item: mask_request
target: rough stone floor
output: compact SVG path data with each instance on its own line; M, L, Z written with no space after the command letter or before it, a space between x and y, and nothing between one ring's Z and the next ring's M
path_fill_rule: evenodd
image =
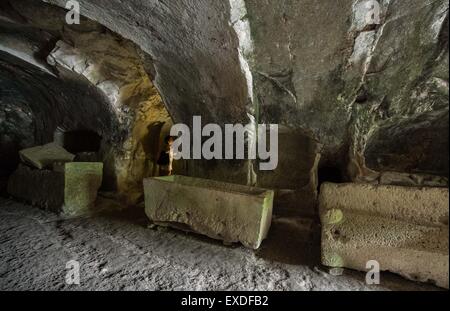
M431 286L410 282L389 273L382 274L380 286L366 286L363 273L348 271L342 276L334 277L322 272L319 266L319 253L317 236L307 234L308 223L284 219L275 219L269 238L257 252L238 246L225 246L218 242L192 234L159 228L149 229L149 224L142 210L104 213L90 218L62 219L56 215L7 199L0 199L0 290L308 290L436 290ZM81 286L65 285L66 263L70 260L78 260L81 265Z

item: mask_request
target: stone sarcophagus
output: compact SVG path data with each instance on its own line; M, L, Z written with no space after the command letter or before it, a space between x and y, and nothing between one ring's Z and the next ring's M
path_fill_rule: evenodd
M76 216L91 213L97 197L97 193L102 183L103 169L103 163L91 163L71 162L55 166L53 170L41 170L22 165L10 176L8 183L8 193L14 197L25 201L33 205L56 212L61 213L66 216Z
M394 272L414 281L431 282L441 287L449 288L449 230L448 226L449 208L449 194L447 188L418 188L391 186L376 186L365 184L327 184L322 185L320 197L320 214L322 225L322 263L326 266L336 268L344 267L364 271L369 271L368 261L376 261L380 266L380 270Z
M147 216L156 224L167 225L179 229L196 232L212 238L222 240L228 243L240 242L247 247L255 249L259 248L262 242L266 238L271 224L274 192L269 190L209 180L179 176L171 176L169 177L150 178L144 180L145 208Z

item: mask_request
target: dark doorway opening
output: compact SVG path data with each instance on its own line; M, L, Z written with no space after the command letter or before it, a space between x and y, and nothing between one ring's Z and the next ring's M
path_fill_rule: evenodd
M0 196L5 196L7 191L7 184L9 176L14 172L17 167L19 163L19 156L18 151L22 148L16 143L11 141L7 141L3 139L0 139Z
M78 130L74 131L60 132L59 135L59 143L69 152L74 154L83 153L95 153L99 151L101 145L102 137L93 131L85 130Z
M319 168L318 172L319 186L323 184L324 182L339 183L343 183L344 181L344 177L341 170L339 168L330 166L325 166L320 168Z

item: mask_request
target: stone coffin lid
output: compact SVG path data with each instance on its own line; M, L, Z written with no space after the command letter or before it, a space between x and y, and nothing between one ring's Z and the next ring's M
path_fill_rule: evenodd
M51 143L46 145L34 147L26 149L20 151L20 157L22 161L35 167L35 168L42 169L50 167L50 169L55 162L72 162L76 156L66 151L63 147L61 147L55 143Z

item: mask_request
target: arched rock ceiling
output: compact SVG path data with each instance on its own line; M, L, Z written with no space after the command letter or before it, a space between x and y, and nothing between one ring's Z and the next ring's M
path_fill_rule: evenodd
M192 0L177 1L139 0L124 1L114 0L85 1L81 0L80 5L82 14L102 24L139 45L152 59L156 72L155 82L174 120L178 122L190 123L193 115L203 115L206 121L225 122L247 122L246 109L247 99L245 78L242 73L237 52L238 41L233 29L230 25L230 10L228 1ZM63 7L67 1L45 1Z

